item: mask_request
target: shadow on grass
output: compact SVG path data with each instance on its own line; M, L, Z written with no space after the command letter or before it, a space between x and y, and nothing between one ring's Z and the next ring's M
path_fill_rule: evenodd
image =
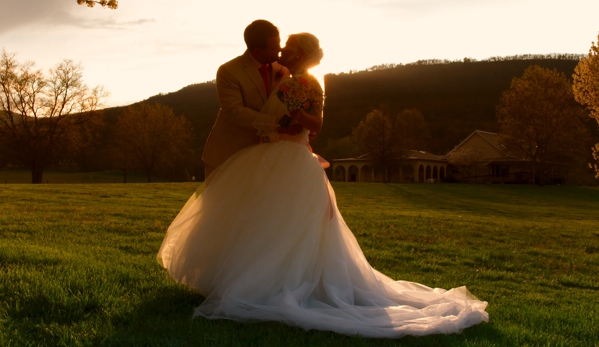
M95 314L102 310L101 302L93 296L81 297L76 300L65 300L59 301L50 297L45 293L37 293L27 300L22 300L18 306L10 306L6 313L15 321L20 321L22 325L27 325L50 324L54 323L62 325L71 325L76 324L82 321L89 315Z
M15 346L52 346L65 345L72 340L72 336L59 331L82 325L86 325L86 321L92 320L103 313L103 305L99 298L91 294L85 295L56 297L56 293L39 292L24 298L17 299L16 304L6 304L4 313L9 319L4 322L3 327L7 333L6 338Z
M312 330L308 331L276 322L242 323L224 319L214 320L199 317L192 318L194 308L200 304L204 298L180 286L173 285L157 291L137 308L127 314L111 319L113 334L100 340L94 341L94 345L117 346L466 346L513 346L492 324L483 324L467 329L461 334L414 337L408 336L401 339L371 339L341 335L332 332Z
M200 304L203 299L201 295L194 293L183 287L174 284L149 293L148 297L143 299L140 305L127 312L115 315L109 318L112 334L97 338L92 345L115 346L183 346L190 342L194 342L190 345L198 345L194 331L198 331L199 325L192 318L194 308Z

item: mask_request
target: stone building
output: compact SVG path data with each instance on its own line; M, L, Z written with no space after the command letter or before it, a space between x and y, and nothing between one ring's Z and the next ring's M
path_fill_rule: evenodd
M401 183L410 182L417 183L430 182L455 181L469 183L531 183L535 181L549 184L566 183L568 175L568 165L557 163L546 163L542 169L532 165L531 161L520 157L504 145L499 134L491 132L476 130L445 155L438 155L417 150L410 150L404 158L394 167L390 168L389 177L390 182ZM375 170L371 159L367 154L354 158L336 159L332 160L333 181L348 182L383 182L383 173ZM467 175L461 172L449 163L448 158L452 152L468 148L476 149L480 154L483 165Z
M410 150L404 158L394 167L390 168L388 175L390 182L400 183L409 182L438 182L444 179L446 175L448 162L441 156L423 151L414 150ZM336 159L332 162L333 176L333 181L350 182L383 182L383 173L374 169L372 162L368 155L364 155L356 158Z
M568 176L568 165L561 163L545 163L541 168L538 164L534 165L529 159L523 158L517 153L507 147L497 133L476 130L453 149L444 156L445 160L454 152L467 148L473 148L479 150L481 154L481 161L485 163L484 166L477 168L473 173L466 175L450 165L448 174L455 178L457 181L471 183L524 183L541 182L547 184L566 183Z

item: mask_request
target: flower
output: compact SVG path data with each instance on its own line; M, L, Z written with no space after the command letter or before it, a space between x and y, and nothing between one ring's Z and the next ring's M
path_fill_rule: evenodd
M290 77L282 80L279 86L277 93L278 98L284 103L288 110L292 113L297 110L302 109L309 113L316 115L319 115L323 108L324 104L323 102L324 98L323 92L317 80L312 75L306 74Z
M305 102L308 100L308 96L307 93L302 90L296 90L294 94L296 94L293 96L301 102Z

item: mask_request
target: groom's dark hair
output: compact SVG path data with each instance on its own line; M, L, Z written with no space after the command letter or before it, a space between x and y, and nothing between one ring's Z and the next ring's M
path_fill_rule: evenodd
M269 38L275 37L279 36L279 29L270 22L265 20L256 20L249 24L246 28L244 32L244 38L247 48L251 51L256 48L265 49L267 48L267 42Z

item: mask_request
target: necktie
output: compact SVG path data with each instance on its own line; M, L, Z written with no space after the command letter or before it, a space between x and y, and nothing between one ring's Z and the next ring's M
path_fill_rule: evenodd
M268 75L268 71L269 67L267 63L259 68L259 70L265 86L267 96L269 93L269 88Z

